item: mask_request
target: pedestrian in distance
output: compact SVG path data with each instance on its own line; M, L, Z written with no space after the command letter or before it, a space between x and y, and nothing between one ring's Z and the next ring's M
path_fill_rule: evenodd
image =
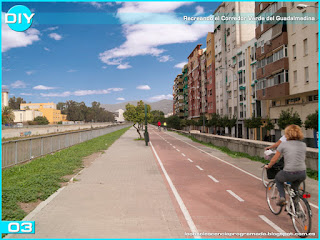
M306 179L306 166L305 162L306 150L306 144L301 141L304 137L300 127L292 124L285 128L285 133L286 141L282 141L281 138L278 142L281 140L281 142L277 148L276 152L274 156L268 165L265 165L265 168L270 169L276 162L282 153L284 157L284 166L283 170L279 171L275 177L276 185L278 189L280 197L279 202L278 200L277 205L285 205L286 203L284 187L284 182L291 182L291 185L294 190L297 191L300 184L302 182ZM295 201L299 200L296 197Z

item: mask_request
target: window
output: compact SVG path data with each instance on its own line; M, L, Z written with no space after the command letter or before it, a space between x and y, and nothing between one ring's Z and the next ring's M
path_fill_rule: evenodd
M318 33L316 33L316 50L317 52L319 47L318 44Z
M309 72L308 67L303 68L305 69L305 83L309 83Z
M293 72L294 80L294 84L297 84L297 71L295 71Z
M292 46L293 52L293 59L296 60L296 45L294 45Z
M291 2L291 8L295 7L294 6L294 2Z
M245 53L243 53L243 66L245 66Z
M306 38L303 42L304 44L304 56L307 56L308 54L308 43Z
M261 53L264 53L264 40L262 40L261 43Z

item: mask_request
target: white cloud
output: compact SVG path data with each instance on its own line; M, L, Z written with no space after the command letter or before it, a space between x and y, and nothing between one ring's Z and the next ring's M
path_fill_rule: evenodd
M2 89L8 89L8 85L2 85Z
M28 75L31 75L35 73L35 71L31 70L30 71L26 71L27 76Z
M119 101L124 101L126 99L124 98L120 98L122 97L115 99Z
M11 69L7 69L9 68L2 67L2 71L5 72L13 70Z
M99 57L101 61L109 65L122 65L127 58L143 55L149 55L160 58L165 49L159 47L170 44L194 42L203 37L206 36L209 31L212 31L212 23L198 24L197 23L189 24L185 23L182 18L177 16L174 12L180 6L194 4L187 2L126 2L118 10L117 16L123 24L123 31L127 40L118 47L113 48L99 54ZM149 23L153 23L156 22L156 26Z
M50 51L50 49L45 47L44 46L44 50L49 51Z
M196 6L196 15L195 13L196 16L200 15L204 13L204 8L200 6Z
M89 4L97 9L101 9L105 6L113 6L116 4L112 2L88 2L85 4Z
M143 90L150 90L151 88L147 85L139 85L141 86L137 86L136 89Z
M32 96L32 94L30 93L20 93L20 95L25 96Z
M56 87L50 87L42 85L38 85L34 87L33 88L33 89L38 90L47 90L56 89Z
M60 27L56 26L54 27L50 27L42 31L53 31L58 29Z
M66 97L71 95L71 92L67 91L66 92L60 93L46 93L48 94L41 93L39 94L43 97Z
M102 66L102 69L106 69L108 67L106 66Z
M70 73L77 72L77 70L71 69L66 72Z
M125 64L119 64L117 68L118 69L125 69L132 68L132 66L131 66L127 63L123 63Z
M165 62L170 61L173 59L168 55L164 55L166 56L162 56L158 58L159 62Z
M108 94L112 92L116 92L121 91L124 89L122 88L107 88L109 89L95 90L79 90L72 92L68 91L61 93L41 93L39 94L43 97L60 97L77 96L82 96L93 95Z
M62 36L56 33L50 33L48 36L53 39L58 41L59 40L63 39L62 38Z
M13 48L24 47L25 47L34 43L35 42L40 40L39 36L40 32L36 29L32 28L24 32L18 32L14 31L6 24L2 24L2 52L5 52ZM2 19L4 19L4 14L2 11Z
M19 80L15 82L10 85L12 88L26 88L27 84L22 81Z
M181 68L185 67L183 66L189 62L182 62L180 63L175 65L174 68L176 68L183 69Z
M159 95L149 98L148 101L153 102L162 100L166 99L171 100L173 99L173 95L172 94L168 94L166 95Z

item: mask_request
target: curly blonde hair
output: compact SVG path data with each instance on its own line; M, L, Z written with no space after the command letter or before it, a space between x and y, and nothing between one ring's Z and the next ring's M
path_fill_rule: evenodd
M301 140L305 137L304 136L300 127L297 125L292 124L292 125L287 126L285 129L285 135L288 141L289 140Z

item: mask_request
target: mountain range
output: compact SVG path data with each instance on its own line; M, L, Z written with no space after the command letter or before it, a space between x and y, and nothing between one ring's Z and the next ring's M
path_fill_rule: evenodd
M161 100L157 102L144 102L151 106L151 110L159 110L163 112L164 112L164 114L172 113L173 111L173 101L171 100ZM119 109L121 109L125 110L125 106L129 103L136 106L138 100L136 101L130 101L121 103L113 104L101 104L101 107L105 108L107 111L114 112Z

